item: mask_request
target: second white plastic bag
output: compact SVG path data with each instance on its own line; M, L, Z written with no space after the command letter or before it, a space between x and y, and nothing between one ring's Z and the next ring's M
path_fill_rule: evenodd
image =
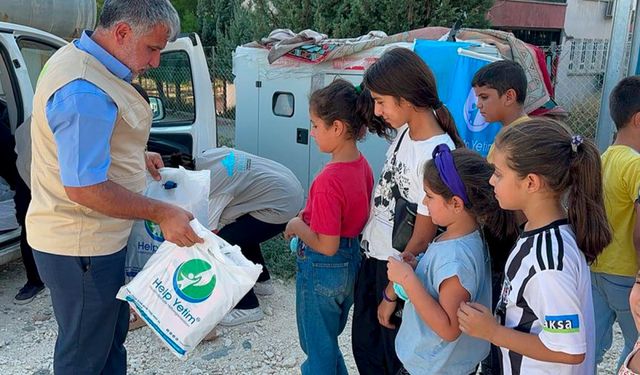
M209 171L192 171L181 168L163 168L159 170L161 177L161 181L155 181L149 175L146 189L144 195L148 197L178 206L190 212L202 223L208 223L208 200L210 184ZM144 266L148 260L158 249L164 240L160 227L157 223L147 220L135 220L127 245L127 256L125 268L126 281L131 280Z

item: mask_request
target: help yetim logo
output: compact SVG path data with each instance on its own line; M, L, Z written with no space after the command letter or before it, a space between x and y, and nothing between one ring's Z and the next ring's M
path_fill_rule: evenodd
M180 265L176 271L173 278L173 286L178 296L191 303L199 303L204 301L211 295L216 284L216 278L213 272L212 266L206 261L201 259L196 258L185 262Z
M463 114L464 119L468 129L472 132L476 133L482 131L491 124L485 120L483 116L480 112L477 106L477 98L473 89L471 89L465 102Z
M161 229L159 225L151 221L147 220L144 221L145 228L149 236L154 240L160 242L164 242L164 238Z
M545 318L543 330L547 332L554 333L575 333L580 331L580 327L579 318L577 314L571 315L556 315L550 316L548 314Z

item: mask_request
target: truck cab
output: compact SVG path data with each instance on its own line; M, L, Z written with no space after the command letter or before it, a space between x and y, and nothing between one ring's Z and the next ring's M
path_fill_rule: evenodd
M148 149L160 153L168 166L192 166L195 156L210 148L216 147L216 124L213 92L206 59L198 34L182 34L177 40L168 44L161 54L160 66L135 79L149 94L153 115L153 120ZM49 58L68 41L44 31L22 25L0 22L0 126L8 127L12 133L30 117L34 93L38 76ZM19 257L19 240L20 228L0 232L0 265Z

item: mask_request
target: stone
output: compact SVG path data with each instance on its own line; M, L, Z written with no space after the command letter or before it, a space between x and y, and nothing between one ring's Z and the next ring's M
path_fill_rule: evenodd
M281 362L281 366L287 368L292 368L296 366L297 365L297 361L295 357L288 357Z
M246 350L250 350L252 347L252 345L250 341L249 340L245 340L242 344L242 347Z
M248 325L244 325L240 327L239 331L242 335L249 334L253 332L255 332L255 327Z
M204 355L202 358L203 359L207 361L211 361L213 359L218 359L227 356L233 347L224 347L220 349Z
M46 313L38 313L33 316L33 320L36 322L43 322L48 320L51 318L51 314L49 312L48 316Z

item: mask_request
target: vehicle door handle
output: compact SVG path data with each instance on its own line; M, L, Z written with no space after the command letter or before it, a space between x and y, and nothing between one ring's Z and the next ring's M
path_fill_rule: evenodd
M299 145L300 144L308 145L308 129L302 128L297 128L296 135L296 141Z

